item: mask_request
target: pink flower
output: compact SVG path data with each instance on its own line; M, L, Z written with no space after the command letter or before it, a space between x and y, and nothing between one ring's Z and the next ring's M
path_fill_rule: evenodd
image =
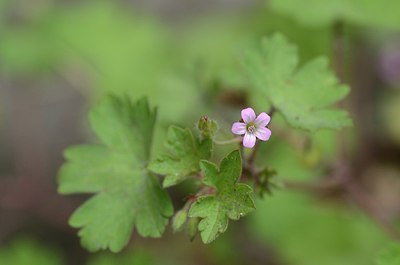
M251 108L246 108L241 111L241 115L244 122L235 122L232 126L232 133L239 135L244 135L243 146L249 148L253 148L256 142L256 138L261 139L259 140L265 141L269 140L271 134L271 130L266 127L271 119L269 115L264 112L260 113L257 117L253 109Z

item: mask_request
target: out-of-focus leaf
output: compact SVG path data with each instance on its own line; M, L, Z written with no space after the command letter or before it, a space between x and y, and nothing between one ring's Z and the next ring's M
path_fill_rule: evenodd
M63 264L61 258L58 253L48 246L41 245L31 239L27 238L22 238L16 240L12 242L10 246L1 248L0 251L0 265L59 265Z
M283 32L301 47L300 60L308 59L323 54L329 54L331 36L330 29L326 28L312 29L300 26L295 23L291 20L272 12L258 8L249 12L227 13L223 15L206 15L190 25L179 40L179 54L185 64L192 66L194 75L199 83L199 89L210 88L211 84L217 83L217 85L231 89L245 89L248 85L248 81L242 73L238 58L245 47L256 46L260 38L266 34L270 34L277 31Z
M261 201L257 201L257 209L250 219L250 226L254 236L273 246L283 260L289 264L308 265L334 265L341 264L364 265L372 265L376 251L384 243L388 240L387 236L373 223L360 213L353 212L349 209L344 209L329 203L320 202L305 195L291 191L275 193L275 195Z
M66 62L71 63L77 62L78 66L89 69L89 73L94 95L100 95L110 92L117 94L126 94L134 98L145 96L149 97L160 109L159 118L171 120L171 117L181 118L192 109L199 105L199 96L190 80L177 73L177 58L172 41L169 36L167 28L155 19L149 16L140 15L133 10L123 9L121 5L107 1L93 1L68 9L58 11L49 22L49 31L54 39L63 45Z
M399 14L400 6L400 2L396 0L332 0L328 1L314 0L268 0L268 6L275 11L290 15L305 25L316 27L334 23L335 21L342 20L362 25L376 27L380 27L392 29L400 29L400 18Z
M400 264L400 244L396 243L398 244L393 244L389 246L380 252L376 260L376 265L396 265Z
M32 27L22 28L11 27L4 30L0 39L0 69L13 73L14 72L22 74L28 74L32 72L36 72L48 70L58 62L60 58L60 48L52 39L46 38L46 36L40 27Z

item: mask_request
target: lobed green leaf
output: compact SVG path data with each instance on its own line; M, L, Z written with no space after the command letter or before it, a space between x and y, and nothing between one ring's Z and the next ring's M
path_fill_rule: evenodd
M202 218L198 226L198 228L201 233L201 238L204 243L209 243L216 239L221 233L225 232L228 226L229 219L236 220L254 210L255 206L251 197L252 189L248 185L237 182L241 174L242 168L242 164L240 154L238 150L232 152L221 161L220 169L214 164L208 161L201 161L200 166L204 176L203 183L216 189L216 194L203 196L199 197L195 203L191 207L189 211L189 216Z
M69 221L70 225L80 229L81 244L91 251L109 248L112 252L118 252L126 245L135 226L141 236L157 237L161 236L173 211L171 202L167 194L160 186L155 176L148 172L147 168L156 114L156 110L151 110L146 99L139 100L135 103L131 102L128 98L109 96L90 112L90 125L102 143L97 145L82 145L70 148L65 152L66 162L59 171L59 192L63 194L84 193L96 193L74 212Z
M299 60L296 46L290 44L286 38L280 34L276 34L271 37L263 39L262 43L262 47L260 51L251 51L247 55L244 65L253 84L255 89L254 93L258 93L282 113L286 120L291 126L311 131L315 131L321 129L337 129L353 125L346 111L339 109L331 105L344 98L349 92L348 86L339 84L337 79L328 66L328 61L324 56L310 61L301 67L297 66Z
M212 138L205 138L202 140L197 140L189 129L183 129L175 126L171 126L168 131L168 136L166 144L167 153L161 155L153 162L149 166L150 170L158 174L165 175L165 178L163 182L163 187L169 187L178 184L184 180L190 175L199 171L199 161L203 159L210 159L212 152Z

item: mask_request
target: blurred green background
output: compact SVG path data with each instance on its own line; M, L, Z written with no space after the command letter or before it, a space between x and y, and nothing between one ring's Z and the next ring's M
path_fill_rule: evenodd
M222 0L213 1L179 0L72 1L64 0L0 0L0 265L39 265L84 264L93 265L202 264L257 265L334 265L341 264L364 265L374 264L377 253L392 240L341 191L319 195L282 189L275 189L272 195L257 200L257 210L240 222L232 222L227 232L210 245L203 245L198 238L190 243L183 233L173 235L169 227L162 239L143 239L134 234L130 245L120 254L99 253L90 254L80 247L77 232L66 224L70 214L86 196L61 197L56 192L56 177L58 168L63 163L62 152L67 146L92 140L86 118L87 109L106 93L126 94L135 99L146 95L159 111L153 155L158 152L166 136L167 127L171 124L193 127L200 116L207 115L220 121L219 139L230 138L230 125L244 106L253 106L258 112L269 110L257 94L249 93L248 82L239 63L245 51L257 45L261 37L280 31L298 46L302 63L318 55L326 55L332 59L332 68L342 80L352 86L351 94L344 104L354 120L354 128L338 132L322 132L311 135L288 128L279 116L274 117L273 139L262 147L258 162L267 164L278 171L279 177L286 180L311 181L318 179L335 166L341 153L338 138L346 139L350 154L348 159L357 180L388 219L398 222L400 214L400 2L396 0L272 0L268 1ZM188 193L190 183L169 190L177 210L185 202L181 199Z

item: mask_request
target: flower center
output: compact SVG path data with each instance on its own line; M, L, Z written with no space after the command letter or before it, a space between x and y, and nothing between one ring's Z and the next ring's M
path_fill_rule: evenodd
M252 134L254 133L256 129L254 125L251 125L247 127L247 131Z

